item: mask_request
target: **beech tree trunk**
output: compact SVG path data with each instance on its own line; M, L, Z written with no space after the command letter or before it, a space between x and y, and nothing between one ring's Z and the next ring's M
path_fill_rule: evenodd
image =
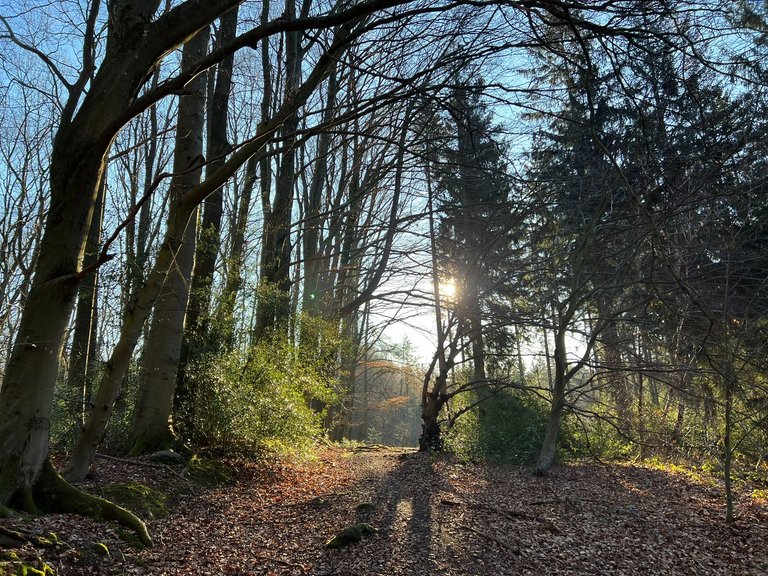
M98 284L98 270L83 281L79 289L68 369L68 387L72 400L71 415L74 421L74 438L82 430L90 407L96 360L96 355L98 316L97 298ZM94 215L88 235L86 249L86 257L92 259L97 258L102 226L106 183L102 181L94 211Z
M255 324L253 334L254 341L258 341L268 330L278 326L287 330L287 322L290 312L290 264L292 249L290 238L296 173L296 155L295 142L299 116L297 108L286 119L281 128L285 152L281 155L279 168L275 184L275 193L269 212L265 212L260 268L261 272L260 283L262 287L257 304ZM285 94L291 94L299 84L301 77L302 50L300 45L301 35L297 32L286 32L285 37L285 65L286 69ZM296 18L295 0L286 0L285 19L292 20Z
M170 447L174 439L170 419L177 373L179 364L192 271L195 259L195 244L197 228L197 210L195 210L182 237L181 246L157 299L145 347L139 385L139 393L129 438L132 453L137 454ZM180 99L174 157L174 175L170 187L172 202L177 202L191 189L199 184L202 168L200 161L203 150L203 136L205 112L205 77L201 75L187 86L187 93ZM182 69L201 59L206 55L209 38L208 28L204 28L185 44L182 60Z

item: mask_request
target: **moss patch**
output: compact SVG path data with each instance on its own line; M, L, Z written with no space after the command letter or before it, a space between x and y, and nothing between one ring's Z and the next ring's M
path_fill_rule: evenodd
M4 562L0 561L0 574L18 576L55 576L55 571L48 565L41 561L33 564L29 564L20 562Z
M35 536L31 540L35 546L45 548L54 548L60 544L57 534L53 532L47 532L47 533Z
M102 497L132 511L142 517L150 519L163 518L169 514L168 496L164 493L137 482L124 482L126 483L107 484L100 487L99 492Z
M205 487L213 487L233 484L237 476L236 470L231 466L223 462L205 459L195 456L189 461L185 470L185 476L195 483Z
M344 546L358 542L364 537L379 532L376 528L369 524L365 523L360 523L349 526L340 531L337 535L326 543L325 547L331 549L340 548Z

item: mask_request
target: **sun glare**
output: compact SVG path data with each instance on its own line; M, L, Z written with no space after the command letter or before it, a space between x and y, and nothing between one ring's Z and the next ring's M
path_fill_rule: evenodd
M456 296L457 292L455 281L452 279L447 279L439 283L439 289L440 295L442 299L450 300L454 300Z

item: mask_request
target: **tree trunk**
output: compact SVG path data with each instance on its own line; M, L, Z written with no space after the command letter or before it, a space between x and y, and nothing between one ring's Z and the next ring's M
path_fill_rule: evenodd
M426 402L422 410L422 432L419 441L419 450L439 452L443 449L443 440L439 420L440 411L445 403L445 398L439 391L445 388L445 382L442 383L436 382L434 391L428 394ZM437 379L445 380L445 376L439 375Z
M189 287L194 263L197 216L194 212L182 237L181 246L157 299L146 343L140 376L138 396L129 441L132 453L137 454L170 447L174 437L170 422L170 417L189 293ZM200 182L201 168L189 169L199 163L202 154L205 105L205 77L201 75L187 86L187 93L180 99L174 157L174 173L170 187L171 202L177 203L185 193ZM182 59L182 68L204 57L207 51L209 36L208 28L204 28L185 44Z
M729 358L725 382L724 414L725 418L725 426L723 448L723 473L725 500L725 522L730 525L735 521L734 512L734 501L732 485L732 474L733 448L732 436L733 422L733 394L735 387L735 376L732 364L732 359Z
M319 308L319 302L321 295L319 294L321 270L320 255L320 231L324 222L320 215L323 193L326 184L329 152L331 139L331 132L324 132L318 137L317 152L317 157L307 198L305 199L306 211L303 235L304 255L304 283L302 299L302 311L308 315L315 315ZM335 67L330 74L326 99L326 108L323 114L323 122L329 122L332 117L336 104L336 94L338 87L337 77Z
M155 263L143 287L138 294L124 321L119 339L108 362L105 367L91 413L85 427L84 433L80 435L64 474L69 481L79 481L85 478L102 439L123 379L127 370L134 350L157 297L180 248L184 231L197 204L183 203L174 205L170 216L165 239L161 246Z
M105 168L105 158L130 106L155 64L193 32L212 20L217 11L235 4L234 0L213 0L207 4L189 3L177 7L173 14L155 18L160 0L146 0L142 2L115 1L111 6L106 47L98 72L90 79L88 91L81 100L79 93L69 102L53 143L50 173L50 206L35 271L35 277L22 315L15 345L6 372L0 403L0 439L0 504L5 504L17 493L28 493L39 477L47 458L51 408L60 355L76 296L87 233L90 227L98 190Z
M39 476L48 455L48 441L54 385L58 374L59 360L77 291L85 244L105 166L104 158L115 134L106 132L113 116L105 111L124 109L137 86L127 85L123 80L114 88L115 74L129 74L131 66L119 62L120 57L108 50L102 71L96 76L76 118L69 124L61 126L54 141L51 160L51 201L33 283L22 315L15 345L6 371L0 404L0 414L6 415L0 424L0 504L6 504L17 491L29 492Z
M537 463L534 471L534 475L545 475L554 463L557 449L557 444L563 412L565 405L565 396L567 384L567 357L564 324L560 323L555 335L555 348L554 352L555 368L555 376L552 391L552 398L545 437L542 443Z
M269 213L265 215L260 268L261 272L260 279L261 288L257 305L253 338L256 342L269 330L273 328L287 329L287 322L290 311L290 264L292 248L290 235L294 200L296 151L295 144L298 125L298 108L286 118L281 128L285 150L281 157L275 188L275 195ZM295 91L301 80L301 33L288 31L285 35L286 70L285 93L289 94ZM294 0L287 0L285 8L285 18L292 21L296 16L296 6Z
M185 339L185 349L191 347L196 339L205 341L209 327L211 292L217 256L221 245L221 223L223 211L223 191L220 187L204 201L200 231L195 257L194 270L190 292ZM217 69L215 86L209 103L208 138L206 156L208 160L207 173L213 173L223 165L230 146L227 139L227 120L232 82L233 54L221 61ZM215 46L227 45L235 38L239 9L234 8L222 16Z
M92 388L96 363L96 353L98 317L97 293L98 287L98 270L82 282L79 289L68 371L68 388L72 396L73 439L82 430L91 404ZM94 210L94 215L88 235L85 254L88 259L95 259L98 254L103 218L106 183L102 181Z

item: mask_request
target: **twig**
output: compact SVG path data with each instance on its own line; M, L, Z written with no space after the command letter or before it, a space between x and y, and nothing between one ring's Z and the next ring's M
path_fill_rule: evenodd
M514 555L519 557L521 553L519 549L511 547L506 543L494 536L486 533L464 524L458 524L459 527L474 533L485 538L490 540L496 543L500 547L509 551Z
M185 482L189 487L191 491L195 494L197 493L191 481L175 470L170 466L166 464L160 464L145 462L138 460L126 459L108 455L101 453L97 453L96 457L133 465L166 470Z
M256 555L255 558L260 560L264 560L288 567L300 569L303 572L307 572L307 568L302 565L293 563L276 558L270 556L264 555Z

